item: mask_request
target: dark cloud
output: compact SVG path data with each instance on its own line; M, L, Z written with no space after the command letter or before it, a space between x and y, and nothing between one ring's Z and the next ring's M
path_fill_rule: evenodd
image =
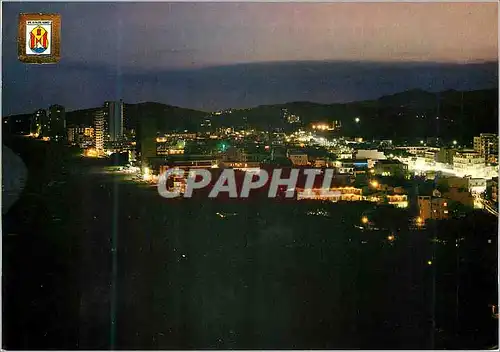
M153 73L146 71L128 71L120 73L113 68L100 65L84 66L69 62L62 62L57 66L22 66L23 70L4 71L4 114L28 112L54 103L60 103L71 109L98 106L105 100L123 98L128 102L155 101L181 106L209 110L231 107L248 107L256 105L305 100L328 103L374 98L408 89L419 88L434 91L449 89L476 89L497 86L498 74L498 63L471 64L467 65L447 64L322 62L301 62L245 64L187 70L164 70Z
M228 107L240 107L296 100L331 102L370 98L411 88L437 90L441 88L479 88L496 85L498 75L496 64L461 65L456 62L480 62L497 60L496 4L402 4L202 3L22 3L3 4L3 114L27 112L54 103L60 103L71 109L100 105L104 100L122 98L130 102L151 100L189 107L209 110ZM27 65L17 61L17 17L19 12L56 12L62 15L62 61L56 65Z

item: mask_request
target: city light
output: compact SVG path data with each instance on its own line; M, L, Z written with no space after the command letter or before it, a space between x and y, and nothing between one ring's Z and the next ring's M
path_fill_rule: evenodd
M417 226L422 226L423 224L423 220L420 216L416 218L416 222Z
M358 117L356 117L355 120L356 123L359 123L360 122L360 118Z
M363 224L367 224L369 220L368 219L366 216L363 216L361 220L361 221Z
M334 129L326 124L318 124L316 125L312 125L312 128L315 129L324 131L326 130L330 130Z
M455 139L453 142L453 145L457 145L457 141Z
M96 149L94 148L89 148L84 150L84 156L89 157L98 157L98 153Z
M375 188L378 188L379 186L379 185L378 181L374 180L370 182L370 185Z
M428 261L427 262L428 265L432 265L432 261L430 260Z
M393 241L395 240L395 236L393 235L389 235L387 238L388 240L392 242Z
M151 175L150 170L148 167L145 167L143 173L143 180L145 181L149 181L151 179Z

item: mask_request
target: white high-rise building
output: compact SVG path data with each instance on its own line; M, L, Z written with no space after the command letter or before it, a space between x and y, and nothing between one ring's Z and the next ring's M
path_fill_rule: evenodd
M95 113L94 122L94 129L95 146L96 150L99 155L104 153L104 147L105 125L105 112L101 109Z

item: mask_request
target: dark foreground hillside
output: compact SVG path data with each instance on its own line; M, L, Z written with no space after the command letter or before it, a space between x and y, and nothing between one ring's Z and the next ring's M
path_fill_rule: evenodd
M10 148L21 155L28 168L27 185L21 197L3 217L3 348L10 349L230 349L332 349L336 348L433 349L485 349L497 345L498 320L493 319L489 305L497 303L497 219L487 214L474 213L464 219L440 224L425 231L400 230L391 244L385 232L362 232L354 228L365 211L373 211L373 205L361 203L340 204L263 202L250 204L212 201L167 200L158 196L156 189L122 181L119 177L102 173L103 167L99 161L80 159L64 148L22 139L6 141Z

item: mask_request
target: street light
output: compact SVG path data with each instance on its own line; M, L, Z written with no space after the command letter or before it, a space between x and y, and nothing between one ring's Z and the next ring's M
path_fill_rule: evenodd
M457 141L455 139L453 142L453 145L457 145Z
M417 226L422 226L423 224L423 220L420 216L416 218L416 222Z
M358 117L356 117L355 120L356 123L359 123L360 122L360 118Z

